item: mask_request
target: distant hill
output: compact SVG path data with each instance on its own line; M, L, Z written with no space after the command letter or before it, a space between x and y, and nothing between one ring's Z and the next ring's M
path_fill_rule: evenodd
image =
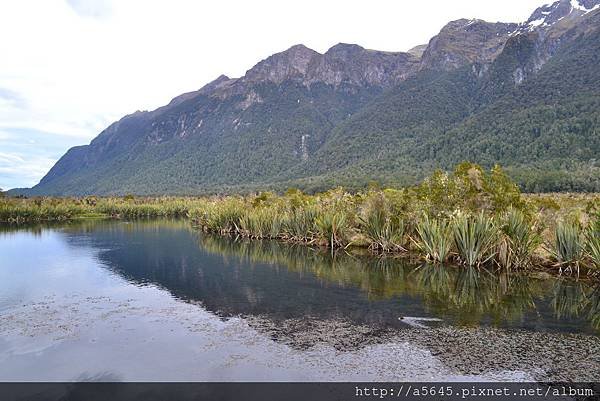
M418 46L406 53L369 50L353 44L337 44L322 55L300 44L260 62L240 78L219 77L199 90L181 95L157 110L132 113L109 126L88 145L71 148L34 188L18 191L27 195L144 194L189 194L297 187L306 190L320 190L339 185L358 189L374 179L384 185L412 184L436 168L446 169L465 159L488 166L499 163L528 191L574 190L600 192L600 0L562 0L536 9L526 23L494 23L464 19L450 22L425 46Z

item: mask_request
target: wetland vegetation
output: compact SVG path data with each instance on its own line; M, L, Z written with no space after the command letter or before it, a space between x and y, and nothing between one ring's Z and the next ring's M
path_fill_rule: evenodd
M457 166L452 173L438 171L418 185L399 189L381 189L374 183L362 191L352 193L339 188L316 194L306 194L292 188L283 194L264 192L256 194L202 197L136 197L132 195L108 198L91 196L79 198L0 198L0 222L15 223L106 217L110 218L177 217L186 218L203 231L252 239L272 239L355 252L367 249L374 254L423 260L429 262L507 270L543 269L559 274L587 275L597 277L600 270L600 196L592 194L521 194L517 185L497 166L487 172L477 165L465 162Z

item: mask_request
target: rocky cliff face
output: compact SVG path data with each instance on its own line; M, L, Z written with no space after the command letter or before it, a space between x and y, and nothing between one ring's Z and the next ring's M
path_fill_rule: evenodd
M30 193L49 194L201 192L207 189L254 187L287 180L321 180L323 175L364 164L364 169L375 173L391 165L398 171L408 171L399 161L420 151L427 166L435 165L440 156L420 147L428 140L446 143L453 140L444 136L450 128L499 100L504 101L530 82L535 90L547 84L535 84L537 77L549 69L544 66L558 54L563 69L578 59L564 53L569 49L580 52L584 71L598 66L589 59L594 53L591 39L600 29L600 0L560 0L536 9L524 23L495 23L463 19L450 22L426 45L418 46L406 52L388 52L365 49L357 44L337 44L322 54L299 44L260 61L240 78L219 77L198 90L180 95L167 105L150 112L136 112L112 124L88 145L70 149ZM594 75L582 74L588 78L572 77L574 88ZM549 96L561 96L565 89L558 90ZM421 158L411 162L420 166Z
M420 69L430 69L449 70L473 63L489 63L500 53L510 34L517 29L518 24L496 23L491 23L480 20L473 20L461 19L449 23L431 40L422 57Z
M367 86L388 87L401 81L415 72L419 63L419 57L412 53L396 52L386 52L365 49L355 44L348 44L340 43L330 48L326 53L321 54L302 45L296 45L282 52L275 54L260 62L246 72L244 76L234 83L238 86L249 86L256 83L267 82L278 84L288 81L295 81L307 86L320 83L337 87L343 84L363 87ZM221 86L222 92L236 92L231 85ZM218 86L214 86L214 92L219 93ZM229 79L230 85L234 81Z

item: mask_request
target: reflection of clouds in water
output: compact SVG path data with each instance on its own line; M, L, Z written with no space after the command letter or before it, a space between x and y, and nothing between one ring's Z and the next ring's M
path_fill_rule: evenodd
M598 337L528 331L448 328L453 312L476 300L479 306L466 312L488 311L498 299L505 305L512 299L502 298L497 277L483 272L422 266L416 270L397 261L320 253L314 249L256 242L240 245L222 238L198 247L202 234L191 234L189 224L179 221L139 221L128 223L109 221L84 221L60 226L59 231L48 226L42 235L20 229L13 241L0 241L0 250L18 247L13 265L22 267L11 283L36 295L0 312L0 319L9 323L0 325L0 361L10 357L10 363L0 363L0 377L37 379L70 380L84 374L92 378L106 372L120 375L122 380L259 380L266 377L282 380L403 380L460 377L460 372L480 375L478 370L462 370L456 366L481 366L486 375L504 369L514 370L540 364L538 355L545 351L560 361L560 372L580 371L582 375L599 372L585 355L598 355ZM428 329L408 328L399 331L386 325L390 317L401 328L400 316L423 317L423 296L428 305L438 305L444 325L430 323ZM553 295L537 282L502 282L513 290L509 294L528 294L536 300ZM558 323L572 331L578 328L568 321ZM372 320L361 325L359 319L366 317ZM451 299L457 288L462 289L460 295ZM553 313L547 307L544 320ZM468 349L482 344L476 353ZM15 299L24 297L13 292ZM521 309L521 302L512 306Z
M76 382L120 382L124 381L122 375L118 374L114 372L107 371L93 374L86 372L78 376L73 380Z

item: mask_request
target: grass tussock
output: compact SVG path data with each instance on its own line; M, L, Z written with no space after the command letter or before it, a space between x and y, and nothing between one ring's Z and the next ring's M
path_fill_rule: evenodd
M499 236L499 230L493 219L481 213L474 216L465 214L458 214L454 219L452 225L457 253L458 258L461 263L470 266L480 266L492 260L496 255Z
M579 269L584 256L585 243L582 229L578 223L574 222L559 222L555 229L554 240L552 251L553 256L557 263L561 271L564 267L568 270L576 269L579 273Z
M414 242L418 250L424 255L426 259L438 263L447 261L454 244L452 232L452 227L448 220L435 219L429 218L425 213L416 225L416 231L417 235Z
M537 249L542 243L542 237L540 228L533 222L521 211L510 207L505 214L501 217L501 238L498 251L498 260L501 265L507 268L522 268L529 267L532 262L532 257Z

